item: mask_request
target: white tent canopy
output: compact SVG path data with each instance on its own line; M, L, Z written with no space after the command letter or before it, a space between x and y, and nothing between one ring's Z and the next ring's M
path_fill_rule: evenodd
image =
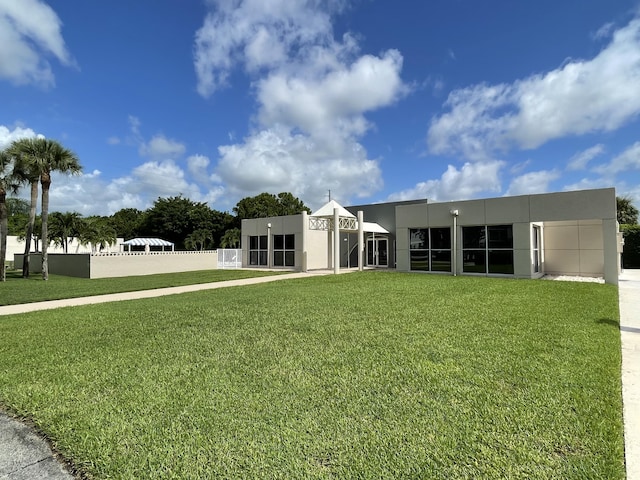
M148 251L150 247L162 247L162 251L164 251L165 247L171 247L172 251L174 248L174 243L158 238L135 238L123 242L122 245L126 247L130 252L131 246L144 246L146 251Z
M157 238L135 238L123 242L123 245L130 246L147 246L145 245L154 246L173 246L174 243L161 239Z

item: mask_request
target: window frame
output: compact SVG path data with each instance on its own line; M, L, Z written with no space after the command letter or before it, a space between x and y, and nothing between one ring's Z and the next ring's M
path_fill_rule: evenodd
M295 234L275 234L272 236L273 240L273 261L272 265L275 267L295 267Z
M452 232L450 226L435 226L431 227L418 227L409 229L409 267L410 271L424 271L432 273L452 273ZM438 248L434 248L433 234L438 230L448 230L449 242L449 248L443 248L438 241ZM448 270L440 268L434 269L434 255L440 255L445 254L445 259L448 252ZM424 231L423 237L418 247L414 239L414 232L419 232ZM426 268L414 268L414 265L426 262Z
M512 276L515 272L515 266L513 230L513 224L499 224L495 225L474 225L462 226L462 273L467 274ZM494 261L500 257L509 258L510 262ZM472 229L479 229L471 235Z
M250 266L268 266L268 248L267 235L258 235L254 236L249 236L249 256L248 260Z

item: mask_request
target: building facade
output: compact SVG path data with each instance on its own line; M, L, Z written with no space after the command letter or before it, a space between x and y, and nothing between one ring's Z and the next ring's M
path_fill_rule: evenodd
M430 203L425 200L365 205L344 208L333 201L312 214L242 220L242 266L248 268L282 268L297 270L355 268L370 267L454 275L478 275L520 278L538 278L546 274L603 277L607 283L617 284L620 265L621 237L616 219L616 199L614 188L447 202Z

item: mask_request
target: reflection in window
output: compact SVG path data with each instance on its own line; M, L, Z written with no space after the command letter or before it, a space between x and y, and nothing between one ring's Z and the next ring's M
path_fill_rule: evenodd
M289 234L287 235L274 235L273 238L274 247L273 256L273 266L289 266L293 267L295 264L295 234Z
M451 272L451 229L447 227L410 229L409 233L410 241L410 269L416 271L432 271Z
M261 236L249 236L249 265L263 266L267 266L267 238L266 234Z
M495 226L480 226L462 227L463 241L463 273L514 274L513 247L513 225L497 225Z

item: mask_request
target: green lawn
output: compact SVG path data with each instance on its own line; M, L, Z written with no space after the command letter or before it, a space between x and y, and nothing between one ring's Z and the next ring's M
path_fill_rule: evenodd
M157 299L79 307L0 318L0 403L12 412L31 418L83 472L96 478L410 478L462 479L491 478L624 479L617 288L609 285L374 272L363 272L193 293Z
M27 279L23 279L20 271L11 271L7 273L7 281L0 284L0 305L11 305L86 296L161 288L196 284L280 274L281 272L253 270L224 270L220 269L177 273L112 278L92 279L77 278L57 275L49 275L49 281L42 280L41 274L33 274Z

